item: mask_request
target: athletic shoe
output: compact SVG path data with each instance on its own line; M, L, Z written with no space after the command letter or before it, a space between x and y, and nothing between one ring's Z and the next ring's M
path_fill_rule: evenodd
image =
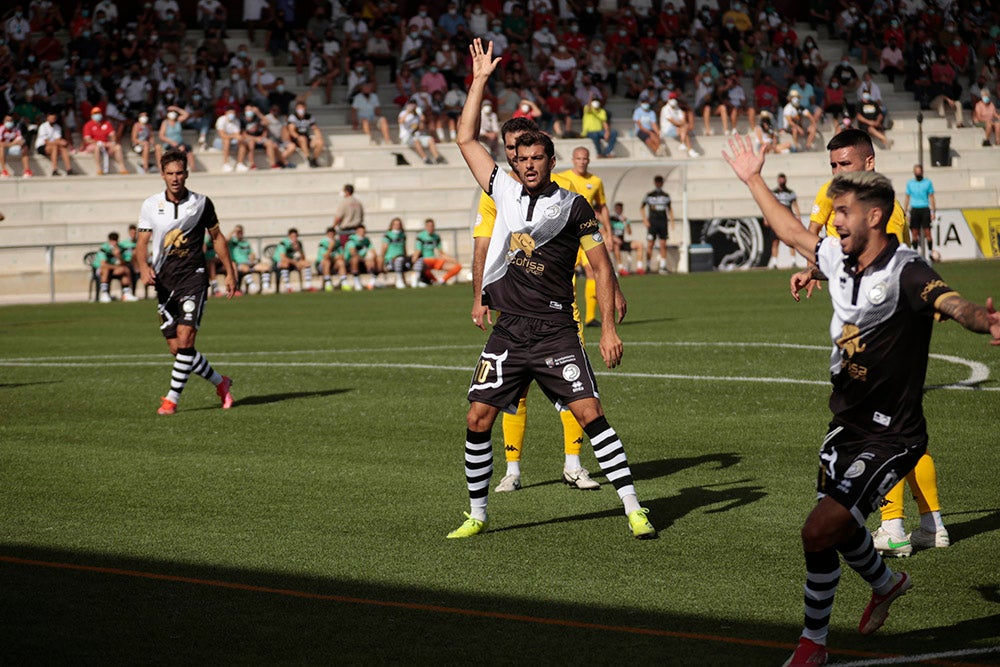
M772 256L769 261L767 267L769 269L777 269L778 267L778 262L777 257L773 256Z
M236 166L236 171L239 172L246 172L250 169L249 168L246 164L242 163L238 163Z
M122 296L122 300L128 302L132 302L140 300L135 294L130 292Z
M28 169L23 172L23 177L26 178L30 178L34 176L32 170Z
M873 592L871 598L862 615L859 625L859 632L864 635L872 634L882 626L889 614L889 607L893 601L906 593L912 586L912 582L907 574L904 572L895 574L895 584L887 594L881 595Z
M467 518L460 527L450 532L447 536L448 539L463 538L470 537L485 531L487 526L487 521L473 518L468 512L462 514Z
M319 166L318 160L314 158L308 158L308 163L311 168L318 168Z
M912 548L917 549L942 548L946 548L950 546L950 537L947 530L943 527L935 532L928 531L920 527L907 536L910 542Z
M222 169L223 171L228 173L233 171L233 166L231 163L227 162L223 164Z
M913 549L909 540L906 536L900 537L894 536L890 533L880 526L872 535L875 549L883 556L890 557L907 557L911 555Z
M0 178L4 179L9 178L10 178L10 174L8 170L7 169L3 169L0 173Z
M792 655L783 665L783 667L794 667L814 665L824 665L827 661L827 650L825 646L816 643L804 637L800 637L797 647Z
M106 292L101 292L99 295L99 303L112 303L112 298L110 293Z
M584 327L593 328L597 328L601 327L601 322L595 319L589 321L584 324Z
M443 164L446 162L444 157L442 156L438 156L434 161L438 164Z
M701 156L701 153L692 148L688 152L688 156L692 158Z
M404 289L406 288L406 284L403 278L398 276L395 282L395 287L398 289Z
M221 406L224 410L232 407L234 400L231 393L232 379L227 376L223 376L222 382L216 386L216 391L221 400L222 405Z
M428 156L424 159L424 163L428 165L430 165L434 164L434 163L432 158Z
M583 467L573 471L566 470L564 469L562 477L564 483L582 490L595 490L600 488L599 483L593 480L590 476L588 471Z
M157 411L157 415L172 415L176 413L177 405L176 403L170 400L165 397L161 397L161 405Z
M496 492L507 492L516 491L521 488L520 478L519 475L509 474L504 476L494 490Z
M649 511L647 508L641 508L628 513L629 526L633 536L638 539L650 539L656 537L656 530L648 520L647 515Z
M326 284L325 282L323 289L327 292L332 292L334 289L332 283L328 282Z

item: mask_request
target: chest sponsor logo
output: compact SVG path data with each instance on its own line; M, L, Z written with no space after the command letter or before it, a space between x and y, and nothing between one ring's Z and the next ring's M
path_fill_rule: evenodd
M526 233L513 233L510 240L509 251L512 258L518 251L522 251L526 257L530 258L534 252L535 246L535 242L531 235Z
M878 283L869 290L868 298L870 302L875 305L881 304L886 298L888 293L888 289L886 283Z
M847 358L852 358L855 354L866 351L866 344L860 340L860 329L854 324L847 323L843 325L841 336L835 341L837 346Z

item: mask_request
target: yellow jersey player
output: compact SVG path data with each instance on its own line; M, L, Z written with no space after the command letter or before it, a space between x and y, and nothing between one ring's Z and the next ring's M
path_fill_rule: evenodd
M556 174L552 177L563 177L572 183L576 192L585 197L595 211L602 226L602 233L609 243L612 236L610 213L608 208L602 178L589 172L590 152L586 147L578 147L573 150L572 157L573 168ZM585 291L584 327L599 327L600 323L596 318L597 309L596 284L594 277L584 254L580 253L580 261L586 274Z
M516 491L521 488L520 469L527 419L526 394L520 397L516 414L503 413L502 426L505 447L506 473L495 488L496 492ZM580 453L583 441L584 431L568 409L559 412L563 427L565 460L562 481L573 487L586 490L596 490L601 485L590 477L589 472L580 462ZM496 218L496 204L484 191L480 197L476 223L473 233L478 261L474 260L474 270L482 271L485 256ZM517 138L524 133L538 130L535 121L525 118L516 118L506 121L500 130L512 176L517 179L512 163ZM552 174L552 181L561 187L572 192L577 192L572 182L558 174ZM580 324L579 312L575 299L573 305L574 320ZM581 255L586 256L581 251L576 258L579 265ZM582 340L582 329L578 329Z
M881 525L874 533L875 548L885 556L908 557L915 548L949 547L950 538L941 518L935 463L929 453L925 453L918 461L915 467L905 478L916 500L920 514L920 527L908 535L904 529L904 481L900 481L886 496L881 507ZM835 136L827 145L833 174L862 171L875 171L875 157L873 144L868 134L860 130L848 129ZM825 227L827 236L837 236L832 199L827 194L829 181L818 191L810 216L810 231L816 233ZM886 233L896 236L902 245L909 244L910 234L903 209L897 199L887 226Z

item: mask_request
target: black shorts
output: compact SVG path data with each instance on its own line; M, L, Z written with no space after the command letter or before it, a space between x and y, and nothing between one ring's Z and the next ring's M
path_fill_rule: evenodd
M45 144L41 144L36 147L36 151L39 156L47 157L46 149L46 145Z
M518 401L532 380L536 381L548 398L559 408L584 398L598 398L597 384L575 322L571 320L557 322L506 314L501 314L485 346L473 375L468 394L469 401L484 403L511 413L516 412Z
M207 295L207 281L204 273L196 273L181 281L172 289L157 282L156 287L158 303L158 312L161 324L160 329L166 339L176 338L177 325L192 326L195 330L199 328Z
M828 496L850 511L860 525L864 525L867 516L880 506L886 494L913 469L928 447L926 442L910 445L876 442L835 423L831 423L829 431L820 450L820 463L817 482L817 497Z
M661 239L665 240L668 239L668 228L667 221L658 221L650 220L650 225L647 231L647 241L653 241L657 239Z
M910 213L910 225L911 229L929 229L931 226L930 208L911 208Z

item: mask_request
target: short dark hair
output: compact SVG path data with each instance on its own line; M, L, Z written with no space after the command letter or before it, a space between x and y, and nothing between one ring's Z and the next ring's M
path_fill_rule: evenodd
M881 226L884 231L894 209L895 203L895 194L891 181L883 175L870 171L840 173L835 176L827 190L828 195L831 199L853 192L857 201L862 203L868 211L873 207L877 207L882 214L880 222Z
M515 143L516 147L542 145L546 155L549 159L554 157L554 145L551 138L541 131L535 130L520 135Z
M661 175L658 175L654 176L654 184L658 183L662 184L664 181L664 177Z
M173 162L181 162L184 167L184 170L187 171L188 160L185 153L176 149L167 150L161 157L160 162L161 171L165 172L167 165Z
M327 234L334 233L337 231L335 227L332 226L327 228L325 233Z
M292 227L294 228L289 228L287 234L289 236L293 234L298 234L298 232L297 228Z
M350 184L346 184L343 189L345 189L343 190L349 194L347 195L352 195L354 192L354 186Z
M864 131L857 129L847 129L834 136L828 143L826 147L829 151L845 148L854 147L859 149L866 157L870 156L874 156L874 147L870 136Z
M505 137L510 133L531 132L538 131L539 127L535 121L528 118L518 117L507 120L501 127L501 137Z
M110 232L108 235L108 240L111 241L118 241L119 239L119 234L116 232Z

